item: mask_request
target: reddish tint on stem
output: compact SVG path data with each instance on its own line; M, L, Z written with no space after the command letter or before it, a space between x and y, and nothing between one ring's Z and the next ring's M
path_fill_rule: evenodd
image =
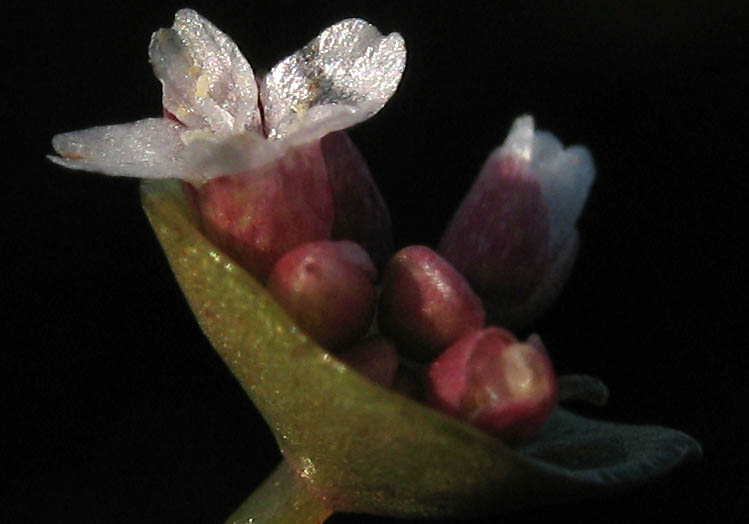
M476 181L452 218L440 242L439 252L463 274L485 300L518 303L526 299L538 284L548 263L549 237L548 210L538 181L528 170L528 163L506 155L496 155L489 158Z
M345 132L340 131L326 135L321 141L321 147L328 173L328 177L334 201L335 217L332 233L332 239L347 239L360 244L370 255L376 267L381 269L393 251L392 225L388 208L370 173L367 165L361 154Z
M264 282L275 262L285 253L304 242L329 239L332 229L334 215L333 200L319 142L314 142L291 151L277 162L248 172L223 176L210 180L197 189L196 199L205 232L213 242L232 256L258 279Z
M382 284L382 291L378 312L378 321L381 331L395 340L401 350L410 357L420 361L429 361L438 355L440 351L454 342L466 333L484 325L485 315L481 302L464 278L445 260L426 246L410 246L398 252L387 264Z
M372 322L376 305L376 271L367 253L357 244L347 241L322 241L303 244L283 255L275 264L267 282L267 289L276 300L296 321L304 331L325 348L338 349L353 342L365 334Z
M399 366L399 356L394 344L388 339L379 335L373 335L351 346L338 356L345 363L380 386L388 388L393 385Z
M517 342L512 334L500 328L490 327L469 333L445 351L429 368L427 374L427 389L431 404L437 409L457 418L462 419L510 443L518 443L529 439L538 431L550 414L556 403L556 380L551 363L539 338L533 335L526 344Z

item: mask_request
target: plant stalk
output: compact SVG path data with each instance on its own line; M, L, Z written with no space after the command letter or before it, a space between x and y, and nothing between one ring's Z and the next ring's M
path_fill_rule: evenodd
M311 491L303 480L291 469L286 461L282 460L280 464L262 484L252 493L226 521L226 524L322 524L333 512L327 502Z

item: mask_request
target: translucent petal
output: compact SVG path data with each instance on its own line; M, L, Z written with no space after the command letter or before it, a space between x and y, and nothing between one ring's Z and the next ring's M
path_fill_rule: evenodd
M283 157L288 150L288 142L283 142L266 140L261 134L253 132L249 132L225 137L218 137L209 135L199 136L188 141L184 154L184 161L190 172L193 180L201 182L220 176L245 172L263 166Z
M230 38L193 10L183 9L176 13L173 28L161 29L153 34L149 48L149 55L156 75L163 84L163 106L188 127L193 129L210 128L215 134L224 135L262 129L258 104L258 91L252 68Z
M160 118L151 118L125 124L102 126L56 135L53 139L53 147L60 157L50 156L50 160L65 167L114 175L147 178L158 178L185 177L185 170L182 158L183 144L180 139L180 132L185 128L172 120Z
M498 154L509 154L520 157L529 162L530 170L538 178L544 198L549 208L550 232L550 245L552 252L556 251L570 235L587 199L595 174L595 168L592 157L588 150L582 146L572 146L565 149L561 143L553 134L543 131L535 131L533 117L525 115L516 119L503 146L498 150Z
M374 26L360 19L347 19L326 29L302 49L278 63L265 77L260 94L264 109L267 135L272 138L287 138L295 143L321 137L329 132L345 128L367 119L381 109L396 89L405 67L406 52L403 38L397 32L384 37Z

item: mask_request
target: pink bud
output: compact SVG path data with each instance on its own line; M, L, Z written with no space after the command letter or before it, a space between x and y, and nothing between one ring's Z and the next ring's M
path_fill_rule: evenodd
M538 336L532 336L527 343L518 343L511 333L499 328L491 327L469 333L445 351L429 368L427 375L427 387L431 402L434 407L450 415L464 420L506 441L514 443L529 439L537 432L548 417L556 403L556 381L552 366Z
M403 352L416 360L429 361L443 349L457 340L466 333L484 325L485 315L481 302L463 277L445 260L426 246L411 246L401 250L390 260L385 269L378 313L378 321L381 331L394 339Z
M205 231L212 241L231 255L258 279L265 280L274 264L282 255L302 243L330 238L333 221L333 201L319 142L314 142L293 150L272 164L248 172L215 178L198 187L196 199Z
M528 170L528 166L512 157L492 155L485 165L479 177L446 230L440 244L440 253L453 263L457 269L465 274L478 289L491 291L490 295L506 300L523 300L530 294L540 278L547 263L549 229L547 208L542 196L540 184Z
M382 268L393 250L392 226L388 209L382 196L373 180L365 161L361 154L345 132L328 133L321 141L321 146L326 165L335 208L335 217L332 233L332 239L347 239L360 244L370 255L377 268Z
M267 289L286 311L291 315L307 334L326 348L336 349L351 343L365 334L373 319L376 303L376 271L366 252L358 245L348 241L322 241L303 244L283 255L276 263L268 278Z
M379 385L388 388L393 385L399 366L399 356L394 344L387 338L376 334L361 341L346 349L346 351L338 355L339 359L363 375Z
M547 291L560 288L568 271L560 271L558 267L572 264L570 239L575 235L575 224L584 204L594 177L594 168L591 156L585 148L578 146L566 148L550 133L534 130L533 118L526 116L517 119L504 144L490 155L474 184L445 231L440 243L439 252L463 273L486 302L492 316L503 324L519 328L529 323L533 317L547 307L556 294Z

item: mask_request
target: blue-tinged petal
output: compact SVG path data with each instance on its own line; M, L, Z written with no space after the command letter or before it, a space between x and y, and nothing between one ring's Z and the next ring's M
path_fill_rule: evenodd
M516 119L505 142L494 154L503 155L510 155L528 162L530 167L529 171L537 178L549 210L550 248L552 252L557 252L564 244L571 234L586 201L595 176L595 167L592 157L587 148L580 146L565 147L554 135L548 132L535 130L534 119L526 114Z
M367 119L381 109L395 91L405 68L406 52L403 39L397 32L384 37L374 26L360 19L347 19L328 28L300 50L278 63L265 77L260 94L264 109L266 130L269 137L278 139L287 138L297 143L321 137L330 132L346 128Z
M52 141L54 149L60 156L49 156L50 160L65 167L119 176L127 176L143 178L189 178L182 159L183 145L179 135L185 128L177 123L164 118L150 118L126 124L100 126L56 135Z

